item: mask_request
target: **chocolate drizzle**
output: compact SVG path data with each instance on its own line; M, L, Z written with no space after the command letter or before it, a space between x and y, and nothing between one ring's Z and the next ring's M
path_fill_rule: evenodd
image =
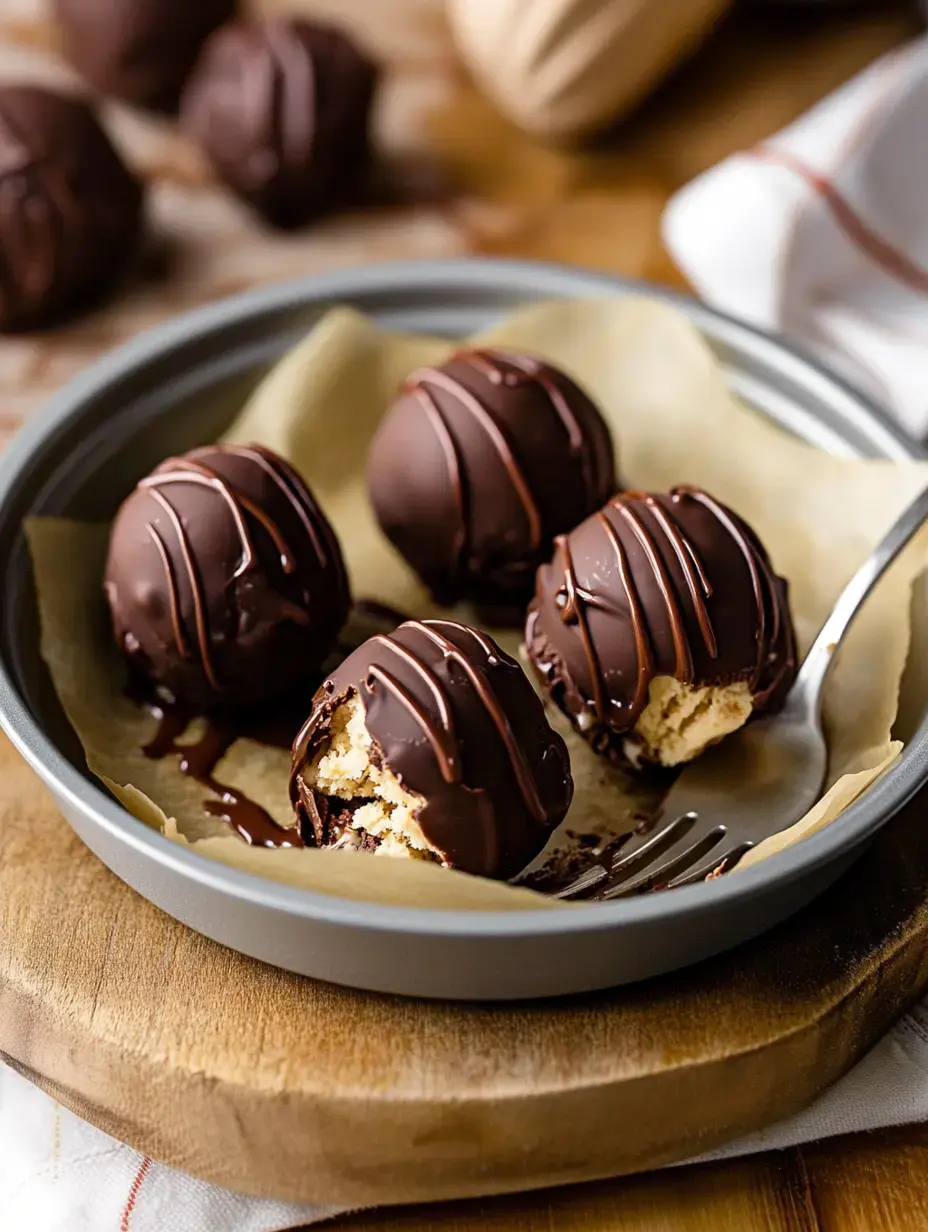
M749 566L757 615L757 633L756 638L758 653L752 687L757 688L764 666L764 649L767 639L767 596L775 592L777 580L771 569L765 553L760 548L758 543L747 535L743 526L722 506L706 493L694 488L679 489L688 493L711 510L737 544ZM777 642L782 619L781 604L772 601L769 605L773 626L770 632L770 641Z
M238 0L49 0L66 57L98 94L117 96L137 105L174 112L181 92L206 37L221 24L234 19Z
M788 612L786 584L773 573L764 549L749 528L732 512L701 489L683 485L666 494L621 493L569 535L557 538L553 563L541 569L526 628L526 642L533 661L563 707L576 718L588 712L597 724L620 732L631 728L648 702L650 680L665 674L691 685L748 683L757 707L775 703L791 682L796 666L795 643Z
M101 293L125 267L134 251L140 231L143 190L124 165L92 111L82 100L34 86L0 86L0 331L16 331L46 325Z
M637 714L644 706L654 665L641 602L633 582L631 569L626 551L619 535L609 518L600 512L597 516L615 554L621 585L628 600L637 662L637 672L635 690L631 704L632 713ZM607 709L604 699L604 685L601 668L596 658L588 626L585 622L584 633L584 644L590 657L591 673L594 681L595 715L601 721L607 721ZM599 606L601 610L608 611L608 607L593 595L586 596L585 591L580 600ZM565 583L568 574L565 569Z
M49 157L38 158L31 152L27 135L18 117L0 111L0 149L2 153L2 172L0 176L0 198L8 226L15 230L10 247L13 260L2 262L2 289L0 299L4 306L4 316L18 316L17 299L32 287L50 288L56 286L58 272L67 255L63 242L69 216L73 214L78 205L61 169ZM20 211L10 210L11 198L21 201L26 197L29 208ZM17 269L24 256L31 266L26 272ZM30 252L29 239L34 250Z
M542 707L519 666L486 635L461 623L443 620L407 621L391 634L372 637L330 676L314 699L312 711L294 743L290 794L303 825L303 837L327 845L338 841L341 834L328 828L329 814L345 807L345 802L319 797L305 779L305 769L327 746L334 712L352 694L360 696L373 745L371 759L387 766L409 792L423 799L416 818L427 840L450 866L489 876L509 876L527 865L565 814L572 791L566 747L548 725Z
M449 482L453 495L455 521L450 538L450 557L447 569L452 576L460 568L466 553L468 541L468 522L462 462L454 439L440 411L437 400L421 379L415 384L407 383L406 388L412 391L423 407L436 435L446 462Z
M204 801L204 812L227 822L249 845L267 847L304 847L298 828L287 829L279 825L267 811L240 791L216 780L213 773L219 762L236 740L245 735L289 748L289 738L282 739L272 726L266 727L252 719L249 725L229 717L220 721L214 717L206 720L206 728L199 740L190 744L178 744L192 717L183 708L158 702L148 706L159 722L153 738L142 748L143 755L156 761L176 754L179 772L196 780L218 798Z
M345 617L349 601L347 576L334 534L302 480L284 460L258 446L212 446L167 460L141 482L119 511L112 534L105 587L111 607L116 635L136 670L196 710L238 707L290 690L296 677L313 675L331 647Z
M492 666L497 663L497 647L477 630L451 621L433 620L428 622L411 622L416 626L438 646L445 658L458 664L467 677L491 719L505 747L525 805L539 823L546 821L546 809L540 799L534 777L514 734L507 715L492 688L488 674L479 672L468 655L439 632L439 628L446 627L450 630L465 630L485 653L487 665Z
M440 678L399 642L387 635L376 635L371 641L387 647L402 659L425 683L437 708L437 722L432 718L430 710L420 705L416 700L391 673L375 664L370 666L367 687L371 691L376 681L388 688L419 724L433 748L442 775L447 783L461 782L461 772L457 749L457 740L453 715L448 697ZM417 627L428 633L428 628L419 622L408 622L413 627Z
M607 426L590 399L564 374L530 355L486 349L460 351L440 366L413 371L372 443L368 471L373 503L383 529L443 603L467 596L483 603L520 603L528 596L534 570L549 553L554 534L569 528L600 505L614 488L612 448Z
M528 526L530 547L537 550L541 541L541 515L536 499L505 435L490 411L462 382L438 368L425 368L413 373L408 379L406 388L419 397L425 399L433 412L444 423L438 405L432 393L432 388L443 390L454 398L458 407L470 414L485 434L489 444L501 462L524 514ZM458 354L457 359L467 359L482 372L489 372L493 384L501 384L503 370L488 363L492 353L465 353ZM461 466L455 449L454 473L450 476L457 493L461 492ZM463 503L461 499L461 525L459 533L462 538L467 534ZM450 440L450 435L445 426L445 435Z
M369 165L368 122L378 74L376 66L343 30L321 22L279 17L264 22L244 21L227 24L208 41L184 92L181 107L182 124L205 150L221 179L270 221L281 227L295 227L358 196Z
M154 500L167 515L175 533L193 601L200 663L212 687L218 691L221 687L210 650L211 640L206 599L191 544L181 518L163 490L178 484L198 485L212 489L220 495L231 516L241 544L241 558L231 576L233 580L261 567L245 514L266 529L279 555L281 567L286 575L297 571L297 557L288 544L279 525L268 513L215 470L199 460L197 450L186 456L168 459L155 473L139 482L138 489L150 492ZM226 452L253 462L269 475L294 510L314 548L320 565L324 568L327 563L325 549L307 513L306 505L315 510L304 486L300 493L289 483L280 458L272 466L267 452L257 446L246 448L226 446ZM147 530L158 548L164 567L173 628L182 657L190 658L191 650L184 635L179 590L166 546L153 522L148 522ZM308 611L280 596L281 612L296 623L305 625L309 623ZM307 607L312 602L309 588L304 584L302 598Z
M587 432L564 393L552 378L550 368L535 357L515 352L484 349L465 352L474 364L484 371L493 384L514 386L535 382L543 390L567 431L570 452L582 460L586 482L591 487L596 485L595 472L597 459L591 436Z

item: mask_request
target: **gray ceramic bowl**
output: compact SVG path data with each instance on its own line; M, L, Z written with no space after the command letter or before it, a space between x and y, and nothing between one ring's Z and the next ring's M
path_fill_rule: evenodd
M30 422L0 462L0 721L19 750L52 791L62 812L85 842L116 874L168 913L211 938L285 969L353 986L428 997L513 999L577 992L645 978L699 960L762 932L807 902L835 879L928 776L928 719L917 705L905 755L841 820L816 836L744 872L673 892L560 912L477 913L394 908L348 901L274 884L212 862L165 840L126 813L89 774L39 656L31 572L20 524L28 514L108 518L134 482L165 455L216 438L259 377L334 302L350 303L386 327L460 335L484 326L522 303L543 297L666 293L578 271L523 263L464 261L373 267L264 289L206 307L141 336L74 379ZM782 343L681 297L669 297L696 322L717 353L733 388L746 400L804 439L844 455L901 459L921 456L917 448L862 397Z

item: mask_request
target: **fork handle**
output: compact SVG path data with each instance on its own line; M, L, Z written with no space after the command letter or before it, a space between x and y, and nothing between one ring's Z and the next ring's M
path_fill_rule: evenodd
M824 685L834 661L836 651L870 593L886 571L928 519L928 489L925 489L906 509L843 589L832 610L815 639L801 666L788 704L801 706L817 718Z

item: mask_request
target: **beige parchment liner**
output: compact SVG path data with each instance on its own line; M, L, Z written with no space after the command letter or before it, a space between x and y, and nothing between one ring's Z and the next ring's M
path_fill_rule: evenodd
M658 490L680 483L699 483L738 511L760 533L778 571L788 577L800 645L805 650L847 579L901 510L928 481L928 464L857 461L832 457L791 438L734 398L708 345L681 312L642 298L534 304L478 337L478 341L526 348L563 367L580 380L603 408L617 442L619 473L629 486ZM100 586L108 527L55 519L32 519L27 528L38 588L42 651L59 696L86 752L88 766L135 816L203 855L272 879L334 895L383 903L475 909L569 908L540 895L414 862L348 853L251 849L202 811L204 788L178 774L172 760L150 762L139 750L154 728L150 718L122 696L123 668L108 633ZM356 593L422 616L436 610L409 569L380 534L367 499L364 475L367 443L402 379L416 366L440 361L453 347L444 340L386 334L350 309L334 309L262 381L227 433L228 440L263 443L288 457L304 475L338 530ZM835 665L825 701L829 754L828 792L800 823L749 853L759 860L832 822L898 755L902 745L890 737L909 643L910 584L928 561L928 535L921 536L905 553L863 611ZM653 803L645 789L597 759L556 713L550 716L569 743L577 793L556 845L566 830L616 832ZM240 739L217 767L216 776L258 800L281 824L292 824L287 794L288 753ZM519 634L494 632L512 654L518 652Z

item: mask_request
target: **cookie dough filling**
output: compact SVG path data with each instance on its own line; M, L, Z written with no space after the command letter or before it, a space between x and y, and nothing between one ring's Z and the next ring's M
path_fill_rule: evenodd
M434 861L462 872L507 880L533 861L568 810L573 789L566 746L547 721L543 705L521 668L484 631L449 620L406 621L389 634L376 634L345 659L321 685L292 750L290 793L304 842L321 848L339 847Z
M753 699L749 683L739 682L725 686L691 686L668 676L660 676L650 682L648 702L635 724L634 733L626 742L626 754L633 763L643 750L647 760L671 767L691 760L745 724L753 711Z
M440 853L428 843L416 818L417 810L425 804L422 799L405 790L398 778L385 766L381 752L367 730L363 705L355 694L337 708L332 717L331 733L328 745L304 771L304 780L316 795L318 809L321 797L325 802L323 823L326 831L326 844L344 848L369 850L384 855L440 860Z

